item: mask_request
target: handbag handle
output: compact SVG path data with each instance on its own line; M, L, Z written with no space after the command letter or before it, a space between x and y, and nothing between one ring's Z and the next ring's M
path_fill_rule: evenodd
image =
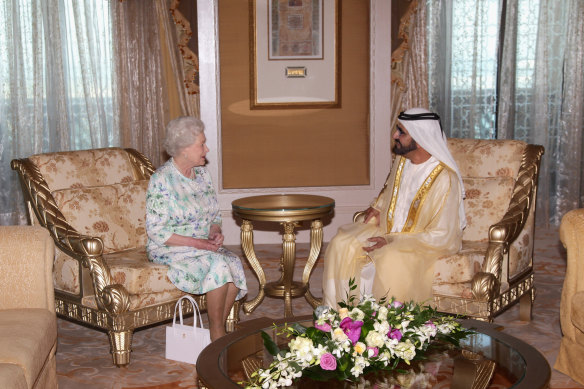
M192 296L188 295L184 295L180 297L176 304L173 319L173 328L176 323L177 310L181 305L181 300L185 299L189 300L193 306L194 317L193 330L194 332L197 327L197 313L198 315L198 319L200 324L200 328L204 328L200 311L197 303ZM183 325L183 320L182 309L179 309L179 315L180 325Z

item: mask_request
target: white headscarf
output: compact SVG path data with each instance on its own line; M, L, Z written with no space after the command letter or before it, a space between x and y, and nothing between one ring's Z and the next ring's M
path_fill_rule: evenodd
M439 120L433 119L420 119L414 120L400 119L398 116L398 121L409 133L412 138L424 149L438 160L443 163L451 169L457 174L460 184L461 198L465 197L464 187L461 175L458 167L447 146L447 139L441 128ZM432 114L432 112L423 108L413 108L403 112L408 115ZM463 202L461 201L459 212L461 228L466 227L466 220Z

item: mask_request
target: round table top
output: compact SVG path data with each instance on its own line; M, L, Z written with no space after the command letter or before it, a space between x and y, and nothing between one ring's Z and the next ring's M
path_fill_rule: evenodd
M237 199L232 202L232 208L235 215L248 220L275 221L280 222L310 220L321 218L332 213L336 202L331 198L317 195L301 194L275 194L273 195L265 195L253 196Z
M545 358L536 349L520 340L502 332L494 324L472 320L462 320L463 327L475 329L476 333L465 340L461 341L461 348L475 353L483 358L495 361L497 365L493 381L510 384L501 386L522 389L548 388L551 370ZM196 365L199 378L208 388L236 388L240 387L234 381L245 380L245 375L241 375L245 369L241 362L249 356L265 356L261 331L271 334L273 340L277 341L274 325L280 326L294 322L308 325L312 325L312 315L280 319L260 318L246 322L240 322L240 329L221 338L206 347L200 354ZM313 382L309 387L322 387L329 388L339 387L337 380L320 383L320 386ZM287 343L290 339L282 338L283 343ZM453 348L459 352L460 348Z

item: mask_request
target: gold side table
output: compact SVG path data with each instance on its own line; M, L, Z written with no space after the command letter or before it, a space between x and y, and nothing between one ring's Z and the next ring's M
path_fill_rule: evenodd
M244 313L250 314L261 303L266 295L272 297L283 297L285 305L285 317L292 317L291 299L303 296L313 308L321 302L313 296L309 289L309 278L322 246L323 235L321 218L332 214L335 204L334 200L328 197L303 194L284 194L282 195L268 195L254 196L238 199L232 202L232 207L234 215L242 219L241 234L241 244L244 252L259 280L259 290L257 296L250 301L243 304ZM278 281L266 283L265 274L254 251L252 221L279 222L283 227L283 254L281 258L281 275ZM310 250L301 281L293 281L293 275L296 258L295 235L294 228L300 226L301 221L311 221L310 236Z

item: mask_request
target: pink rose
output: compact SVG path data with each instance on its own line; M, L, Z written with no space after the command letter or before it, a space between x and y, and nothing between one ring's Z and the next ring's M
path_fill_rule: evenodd
M316 322L315 320L314 326L315 328L320 330L324 332L330 332L332 328L330 324L326 323L326 322L321 325Z
M388 337L392 339L394 339L400 341L402 337L402 334L400 330L395 328L394 329L390 329L390 330L387 334Z
M392 301L394 302L390 305L394 308L401 308L403 305L403 303L399 301L395 300L397 301Z
M335 370L337 366L337 362L335 357L330 353L326 353L321 356L320 363L320 367L324 370Z

